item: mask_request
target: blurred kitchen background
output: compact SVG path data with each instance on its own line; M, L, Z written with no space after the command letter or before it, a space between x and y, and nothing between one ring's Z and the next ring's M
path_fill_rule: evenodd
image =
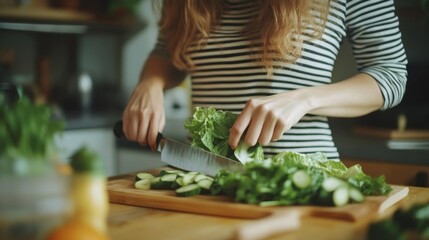
M12 82L23 87L25 93L37 101L47 102L56 108L56 116L65 119L66 128L63 134L57 138L64 159L83 144L95 150L104 160L106 172L109 176L160 166L159 154L151 152L135 144L117 140L112 133L113 124L121 118L123 109L138 80L141 68L155 43L157 35L157 14L149 0L0 0L0 83ZM355 119L331 119L335 139L342 158L347 164L360 163L368 173L376 175L384 174L391 183L428 186L427 175L429 171L429 43L429 18L427 0L395 0L409 64L409 78L408 87L403 103L394 109ZM165 103L167 118L164 134L176 139L186 141L186 133L182 124L191 112L189 93L189 80L180 86L167 92ZM343 79L355 73L356 69L349 43L344 41L334 72L334 82Z

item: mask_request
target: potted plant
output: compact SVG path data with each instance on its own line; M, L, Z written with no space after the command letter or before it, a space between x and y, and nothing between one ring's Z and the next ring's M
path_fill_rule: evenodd
M62 131L64 124L60 121L52 120L52 109L46 105L33 103L25 96L14 102L7 101L4 93L0 92L0 215L2 219L0 226L0 231L5 239L42 239L44 234L63 220L70 209L68 176L56 171L56 148L54 144L54 137Z
M54 139L55 135L61 132L64 126L63 122L52 119L52 110L48 105L32 103L27 97L23 97L15 103L7 104L3 95L0 95L0 139L2 143L0 146L0 175L13 175L17 176L22 175L46 174L47 172L52 170L53 157L56 150L54 143Z

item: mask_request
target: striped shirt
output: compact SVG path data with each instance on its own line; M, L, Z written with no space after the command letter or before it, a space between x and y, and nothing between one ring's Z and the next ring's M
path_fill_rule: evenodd
M276 94L305 87L322 85L331 83L333 68L342 40L347 37L352 46L353 53L357 64L358 71L369 74L377 81L384 99L382 110L387 109L399 104L405 91L406 77L406 65L407 61L401 38L393 0L339 0L331 1L329 14L323 34L320 39L308 39L304 41L300 58L293 64L278 62L274 63L276 67L271 78L267 80L267 73L256 58L255 49L251 44L251 39L242 34L241 30L258 10L252 2L247 0L225 0L227 7L222 16L220 24L213 28L205 46L199 49L190 47L189 54L195 66L195 71L191 72L192 102L194 106L206 107L210 106L223 110L239 113L249 99ZM307 114L297 124L283 134L282 138L263 147L267 156L288 150L303 153L323 152L330 160L339 160L339 154L333 140L327 117ZM154 51L161 54L163 45L162 35Z

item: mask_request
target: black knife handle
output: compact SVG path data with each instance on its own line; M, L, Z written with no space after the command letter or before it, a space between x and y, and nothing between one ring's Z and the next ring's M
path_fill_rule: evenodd
M113 129L114 135L117 137L115 138L122 139L127 140L127 139L123 131L123 121L117 121L114 125ZM158 146L160 142L163 137L162 133L158 132L156 140L157 146Z
M121 139L125 138L125 135L123 131L123 122L121 121L117 121L114 125L113 129L114 135L117 137L115 138Z

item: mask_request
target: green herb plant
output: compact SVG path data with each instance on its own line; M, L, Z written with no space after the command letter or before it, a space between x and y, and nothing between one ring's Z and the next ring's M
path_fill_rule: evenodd
M52 109L47 105L33 103L28 98L24 96L17 102L13 104L6 104L4 96L0 94L0 173L5 174L27 174L42 171L49 162L50 155L56 150L54 143L54 136L62 130L64 125L62 121L56 121L52 119Z

